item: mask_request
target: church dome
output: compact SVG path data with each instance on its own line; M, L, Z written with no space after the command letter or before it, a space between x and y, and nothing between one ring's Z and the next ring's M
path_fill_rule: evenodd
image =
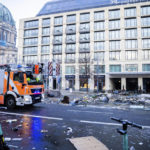
M15 26L15 23L13 18L8 8L4 6L4 5L0 3L0 22L5 22L11 25L11 26Z

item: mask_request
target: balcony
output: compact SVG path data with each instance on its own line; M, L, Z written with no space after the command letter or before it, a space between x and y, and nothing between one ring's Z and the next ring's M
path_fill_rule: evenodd
M53 54L62 54L62 51L60 50L53 49Z
M90 32L90 28L80 28L79 32L80 30L80 33L86 33Z
M79 63L90 63L90 58L79 58Z
M79 52L81 53L90 52L90 48L79 48Z
M67 59L66 58L65 63L75 63L75 59Z
M76 33L76 29L73 29L69 28L71 29L66 29L66 34L75 34Z
M54 39L53 42L53 44L56 44L54 45L58 44L62 44L62 40L58 40Z
M62 30L54 30L53 35L62 35L63 34Z
M69 44L77 43L76 42L76 40L74 39L66 39L66 43Z
M75 49L71 48L66 48L66 53L75 53Z

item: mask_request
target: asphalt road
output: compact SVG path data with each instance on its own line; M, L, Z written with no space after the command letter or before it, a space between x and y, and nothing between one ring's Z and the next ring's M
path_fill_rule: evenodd
M130 127L128 128L129 142L129 147L133 147L137 150L150 150L150 116L149 118L150 111L146 110L128 109L120 109L119 107L115 108L101 106L97 107L73 106L57 104L48 104L45 103L41 104L37 104L33 107L25 107L17 108L11 112L0 107L0 124L2 125L3 131L5 137L16 138L22 138L21 141L12 140L6 143L10 146L11 150L17 150L15 149L24 150L30 150L34 149L39 150L75 150L74 146L69 142L69 138L81 137L88 136L93 136L105 144L111 150L122 150L122 136L117 133L116 129L121 127L118 123L111 120L110 117L116 117L126 119L142 125L145 127L141 130L136 128ZM11 119L17 119L17 121L11 122L7 121ZM18 131L14 131L13 129L19 125Z

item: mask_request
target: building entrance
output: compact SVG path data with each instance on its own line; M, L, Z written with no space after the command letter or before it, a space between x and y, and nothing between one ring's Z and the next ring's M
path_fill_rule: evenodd
M112 86L112 90L121 90L121 78L111 78L110 81L111 79Z
M138 78L126 78L126 87L127 91L138 91Z
M146 93L150 93L150 78L143 78L143 88Z

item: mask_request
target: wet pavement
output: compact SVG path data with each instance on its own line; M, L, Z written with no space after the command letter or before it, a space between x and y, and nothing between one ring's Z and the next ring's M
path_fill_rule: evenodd
M116 117L130 120L137 123L146 126L143 130L138 129L129 127L128 133L129 135L129 147L133 146L137 150L150 150L150 120L149 115L150 111L148 110L135 109L123 108L118 107L114 108L102 106L97 107L73 106L58 104L50 104L40 103L42 104L37 104L33 107L16 108L15 110L11 111L6 110L0 107L0 123L2 127L5 138L11 138L11 141L7 141L7 145L13 150L30 150L34 149L39 150L75 150L75 149L68 139L76 137L93 136L105 144L111 150L122 150L122 136L117 133L116 129L122 127L119 124L111 120L110 117ZM16 137L18 139L12 139Z

